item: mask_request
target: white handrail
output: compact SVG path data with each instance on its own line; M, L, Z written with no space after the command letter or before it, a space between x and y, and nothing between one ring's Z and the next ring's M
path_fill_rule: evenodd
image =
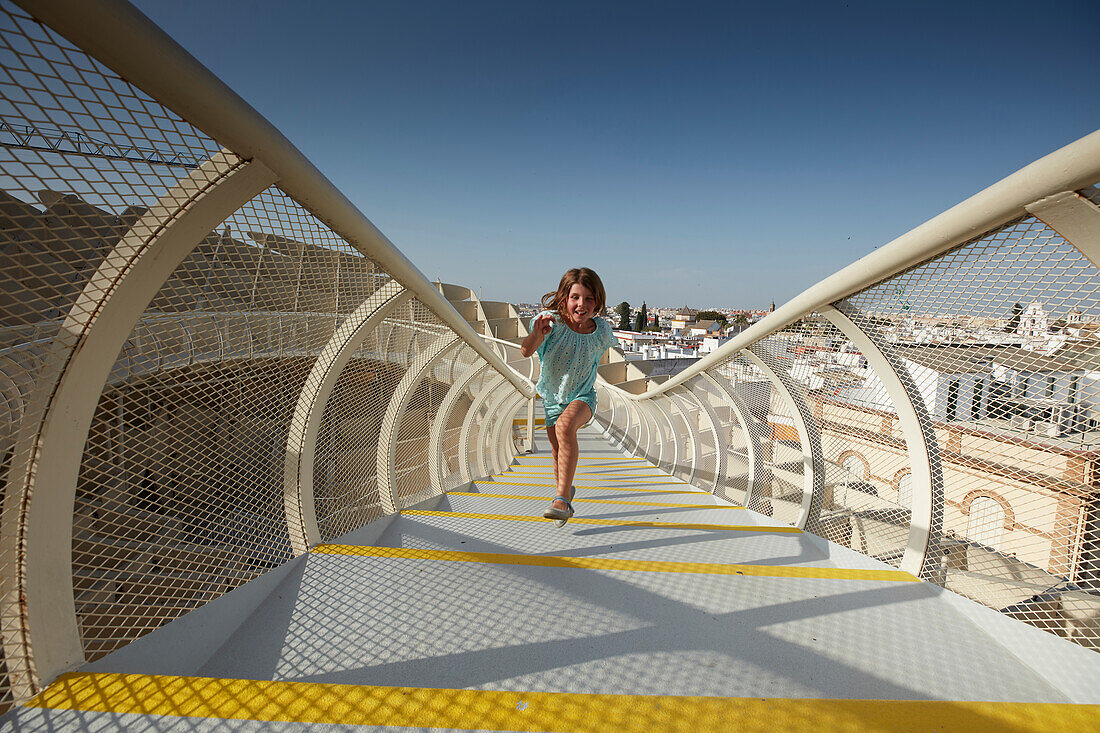
M660 385L655 385L636 398L647 399L662 393L723 362L754 343L796 322L802 317L971 240L1028 213L1025 207L1041 199L1066 191L1074 191L1100 181L1100 134L1098 130L1041 158L867 255L804 291L691 366Z
M141 89L243 159L260 161L278 177L277 186L393 277L437 315L498 372L529 398L532 390L490 348L435 287L283 134L136 8L123 0L14 0L21 7Z

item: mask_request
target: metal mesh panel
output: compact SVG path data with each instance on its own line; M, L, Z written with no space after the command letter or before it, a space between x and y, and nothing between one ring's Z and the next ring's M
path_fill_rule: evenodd
M690 477L693 464L696 458L694 454L694 444L692 437L695 426L689 417L685 415L681 402L666 392L657 398L661 406L670 418L676 450L674 458L675 462L671 470L672 475L685 481Z
M674 398L679 398L683 409L693 420L693 427L699 440L700 455L696 457L695 476L695 485L709 489L715 482L718 465L719 437L716 433L716 425L711 421L718 416L711 409L708 413L700 404L711 407L707 391L708 384L703 377L696 377L686 382L684 390L678 390Z
M344 315L372 292L379 276L373 265L277 190L268 190L228 219L220 232L208 236L178 268L153 299L118 358L91 427L78 481L74 523L74 586L86 657L95 659L290 558L290 549L283 500L283 468L289 422L312 362Z
M430 427L450 385L437 381L430 371L414 387L396 433L395 472L398 484L394 487L397 506L404 506L426 497L431 488L428 467L430 458L428 447ZM453 332L447 327L419 301L413 301L412 310L418 333L410 340L410 362L419 365L422 354L431 349L442 339L450 340L454 338ZM455 353L453 346L444 356Z
M717 380L725 380L725 385L740 402L751 432L748 445L752 445L756 456L752 459L755 470L748 505L750 509L792 524L798 522L803 488L803 455L789 400L776 389L764 372L742 356L736 356L713 368L710 372ZM764 348L780 365L791 358L788 353L789 335L780 334L763 340Z
M810 407L817 420L821 436L825 473L820 522L814 529L826 538L896 566L901 562L909 537L911 493L906 493L910 465L906 444L898 428L896 408L886 393L865 394L864 387L869 382L880 384L860 353L834 325L819 316L811 316L788 336L793 346L789 373L803 388ZM884 444L892 447L889 451L880 449Z
M67 315L88 316L88 312L73 313L74 304L103 260L136 220L189 172L219 149L216 143L10 4L0 3L0 246L4 261L0 273L0 383L7 408L1 434L5 493L22 490L21 479L9 475L13 465L25 465L46 403L30 404L36 390L49 395L49 381L57 377L56 368L44 369L43 355L53 351L62 362L65 355L56 353L58 329ZM3 529L6 549L18 547L22 517L7 515ZM119 451L105 451L100 435L89 442L92 464L119 456ZM21 578L17 555L8 552L0 560L5 578ZM5 628L11 631L23 624L19 606L3 608ZM11 689L6 673L0 680L0 710L11 703ZM94 581L85 576L76 579L79 600ZM139 521L133 532L139 537L149 529ZM171 593L153 593L152 606ZM228 567L226 577L235 576L238 568ZM181 552L180 564L190 563Z
M1096 484L1099 388L1094 377L1099 366L1100 277L1089 259L1038 220L1028 217L851 297L849 302L880 325L919 387L940 446L944 469L943 535L933 540L939 548L931 578L972 599L1090 646L1100 646L1100 506ZM885 454L879 462L891 466L899 448L879 439L872 450ZM870 379L859 391L865 403L881 397L882 388ZM873 407L888 421L892 408L883 401ZM899 494L907 490L897 473Z

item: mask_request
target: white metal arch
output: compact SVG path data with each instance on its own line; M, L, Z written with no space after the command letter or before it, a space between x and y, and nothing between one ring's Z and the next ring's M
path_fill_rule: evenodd
M738 422L745 437L748 460L744 505L749 506L757 478L762 472L760 466L762 456L758 434L751 429L752 416L748 408L730 385L725 384L708 373L704 371L701 376L715 386L726 398L727 403ZM728 455L726 461L728 471Z
M802 501L799 516L795 524L799 529L805 529L808 523L815 524L820 514L824 485L824 460L819 431L808 405L795 387L789 375L783 370L773 366L771 356L757 344L741 353L762 371L793 407L792 418L798 432L803 453L803 465L804 477Z
M443 432L458 401L465 392L470 383L488 370L490 365L484 362L472 364L465 373L456 380L446 394L434 419L429 434L429 455L435 458L429 462L429 472L431 483L443 492L444 478L440 461L443 454ZM464 462L460 453L459 460L461 477L461 466ZM462 481L469 481L467 477Z
M689 414L682 401L687 401L686 394L690 394L689 390L681 388L667 393L670 402L683 421L689 444L691 448L691 454L687 482L693 485L696 478L701 457L701 441L697 430L689 418Z
M491 475L494 471L486 459L492 449L492 438L497 424L503 419L500 407L502 402L506 401L511 394L503 383L484 392L486 415L485 421L479 425L477 433L478 441L476 448L476 464L479 477ZM472 423L473 418L468 415L468 421ZM483 396L479 395L479 399Z
M494 373L489 379L487 383L483 383L481 391L475 396L467 413L464 417L460 433L459 448L459 454L460 474L463 481L468 482L473 480L473 471L469 461L470 449L470 437L476 421L476 415L490 395L502 385L502 377L498 374Z
M720 481L725 476L728 457L727 453L728 445L718 417L709 401L706 397L697 395L695 389L688 389L687 393L697 404L706 416L715 437L715 471L711 489L711 494L717 494Z
M134 223L92 275L65 318L41 372L15 448L3 510L5 524L18 530L3 533L3 552L23 559L18 573L3 573L3 596L10 609L25 604L25 624L3 626L5 658L17 699L34 692L39 684L79 665L84 659L73 596L71 541L75 494L83 450L99 398L121 348L158 290L201 240L230 215L276 181L275 175L261 164L245 162L224 150L193 170Z
M395 308L412 296L400 283L390 280L380 287L341 323L316 359L299 395L290 424L284 458L284 509L289 527L292 549L295 555L302 554L321 541L315 512L313 478L317 439L325 408L342 371L363 343Z
M938 443L927 408L911 375L898 358L892 354L885 341L855 307L845 301L835 306L822 307L821 311L860 351L878 376L898 412L898 421L906 442L912 485L912 498L909 539L899 568L917 575L929 572L929 565L933 560L929 551L932 538L939 536L942 530L944 499L944 478Z
M439 338L427 349L418 355L417 359L405 372L400 382L392 395L383 419L377 445L376 480L383 509L387 514L395 513L398 509L395 493L397 487L396 464L397 437L400 424L415 389L423 377L446 352L462 343L456 335L448 333Z

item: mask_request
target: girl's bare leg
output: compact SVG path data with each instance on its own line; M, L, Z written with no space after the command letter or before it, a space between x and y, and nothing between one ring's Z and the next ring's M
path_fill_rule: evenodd
M591 408L584 402L577 400L570 403L560 415L553 428L556 438L552 443L555 459L555 478L558 498L554 500L554 506L563 509L567 508L558 499L571 500L571 489L579 457L579 446L576 432L592 418Z
M553 463L555 482L555 486L557 486L558 468L557 464L558 458L558 442L554 426L547 426L546 429L549 441L552 449Z

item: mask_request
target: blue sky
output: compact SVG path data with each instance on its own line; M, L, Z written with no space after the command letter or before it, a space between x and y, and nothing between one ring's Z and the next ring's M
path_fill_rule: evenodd
M485 299L532 301L552 288L567 267L586 264L602 274L611 303L745 307L781 303L827 275L1045 154L1100 127L1100 4L1092 0L1056 0L1052 2L787 2L783 3L601 2L398 2L137 0L136 5L273 123L319 167L429 277L481 288Z

